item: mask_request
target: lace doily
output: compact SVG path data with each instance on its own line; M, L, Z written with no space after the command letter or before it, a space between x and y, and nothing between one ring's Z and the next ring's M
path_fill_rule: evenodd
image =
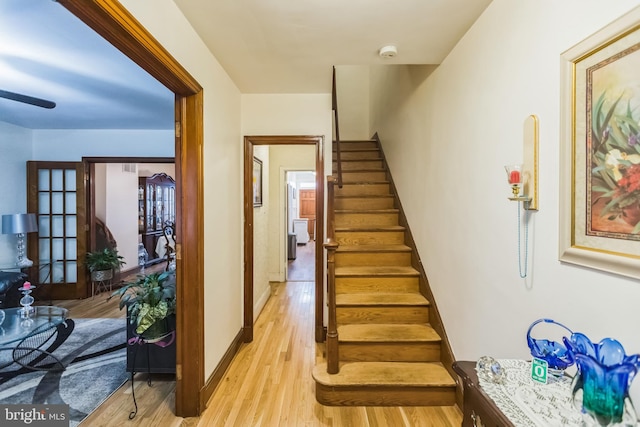
M501 359L498 361L504 370L506 378L502 384L495 383L479 378L480 385L487 395L494 401L496 405L516 427L565 426L581 426L581 417L579 411L572 406L570 393L571 377L550 378L547 384L537 383L531 379L531 363L523 360Z

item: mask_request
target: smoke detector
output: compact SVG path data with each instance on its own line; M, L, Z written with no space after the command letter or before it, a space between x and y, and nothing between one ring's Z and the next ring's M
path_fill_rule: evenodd
M397 54L397 47L393 45L388 45L381 48L380 48L378 53L381 58L392 58L396 56Z

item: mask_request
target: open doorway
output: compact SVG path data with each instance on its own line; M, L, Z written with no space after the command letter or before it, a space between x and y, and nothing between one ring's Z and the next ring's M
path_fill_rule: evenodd
M260 203L256 203L255 183L262 180L256 180L255 173L254 147L265 146L281 146L310 145L315 148L314 164L315 168L316 199L324 202L324 136L245 136L244 163L244 266L243 340L250 343L253 339L254 307L254 254L261 255L254 247L254 234L256 234L255 226L264 218L267 198L259 197ZM324 284L322 272L322 240L320 236L324 236L324 203L316 203L316 228L314 232L318 236L314 242L315 250L315 314L315 338L318 343L324 340L323 310L324 306ZM276 240L286 243L286 236L285 203L283 199L281 209L277 208L279 212L275 217L282 214L282 220L276 221L282 224L283 229ZM285 193L284 174L284 169L273 170L273 174L282 175L282 186L275 191ZM286 245L282 245L282 257L286 258L285 252ZM294 147L287 147L288 154L294 151Z
M116 277L114 281L122 281L127 277L132 277L143 269L165 261L166 257L165 241L163 237L163 226L168 223L176 225L175 168L175 158L132 158L114 157L110 158L84 158L89 166L89 196L88 211L89 239L88 246L91 251L102 250L104 246L102 235L109 234L125 262L121 277Z
M286 201L287 221L287 258L286 281L315 281L315 251L316 229L316 171L286 171L287 197Z

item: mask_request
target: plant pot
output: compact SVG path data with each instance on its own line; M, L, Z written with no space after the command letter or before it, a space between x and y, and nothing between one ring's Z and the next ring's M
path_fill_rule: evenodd
M114 270L111 269L107 270L100 270L92 271L91 274L91 280L96 282L110 280L113 278L113 271Z
M151 334L138 335L135 331L136 325L130 323L130 319L127 312L127 355L127 372L171 373L176 373L176 345L174 339L172 343L170 336L163 339L157 342L150 337L148 342L146 336ZM175 315L169 315L164 321L162 326L158 326L156 330L164 329L166 334L167 326L169 331L175 331ZM155 323L150 329L156 328ZM171 342L170 345L161 346Z

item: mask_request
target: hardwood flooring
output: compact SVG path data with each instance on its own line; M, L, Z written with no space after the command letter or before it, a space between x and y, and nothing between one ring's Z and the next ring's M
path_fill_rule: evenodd
M311 373L316 362L323 359L324 345L315 343L313 337L313 304L314 282L287 282L272 284L272 295L254 326L254 342L243 345L208 404L208 408L200 417L184 419L173 415L175 382L171 376L152 375L152 387L148 387L143 374L137 375L135 383L139 412L134 420L128 421L128 414L133 408L130 382L126 383L82 423L81 427L144 426L163 427L167 426L200 427L236 426L240 427L261 426L297 426L392 427L403 426L446 427L459 426L463 417L456 406L438 407L329 407L318 404L315 399L315 385ZM108 302L102 297L64 303L75 317L97 313L120 313L113 300ZM97 308L91 308L90 304L97 304Z
M303 245L297 245L296 252L296 260L288 260L287 275L288 281L315 281L315 241L311 240L309 242Z

